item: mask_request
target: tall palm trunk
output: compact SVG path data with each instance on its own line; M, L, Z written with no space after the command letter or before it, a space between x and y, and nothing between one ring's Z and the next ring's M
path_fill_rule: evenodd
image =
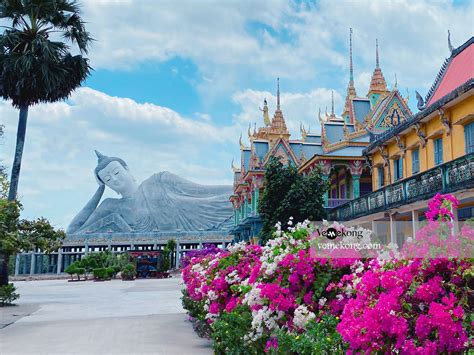
M24 105L20 107L16 146L14 160L12 168L10 187L8 197L8 201L14 201L17 196L18 185L22 158L25 139L28 113L28 106ZM8 263L10 254L0 250L0 286L8 285Z
M26 131L28 112L28 106L22 105L20 108L18 125L17 134L16 146L14 160L12 168L10 188L9 191L8 200L11 201L16 200L18 187L21 165L22 157L23 153Z

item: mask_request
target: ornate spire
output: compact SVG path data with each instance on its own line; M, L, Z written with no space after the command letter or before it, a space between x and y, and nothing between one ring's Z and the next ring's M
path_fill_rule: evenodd
M352 28L350 28L350 84L352 87L354 83L353 78L353 67L352 50Z
M376 66L375 68L372 76L369 90L368 95L369 97L372 93L376 93L380 94L388 91L387 88L386 82L379 64L378 38L377 40L376 38Z
M376 68L379 68L379 57L378 44L378 40L376 37Z
M356 97L357 96L355 87L354 86L353 69L352 48L352 28L350 28L350 79L348 84L345 102L344 110L342 114L343 117L350 114L351 99ZM352 122L353 117L350 117L350 121Z
M279 78L277 78L277 110L280 111L280 93Z
M271 122L270 131L269 131L271 134L283 136L289 138L289 132L287 128L286 124L280 105L280 91L279 78L277 78L277 107Z

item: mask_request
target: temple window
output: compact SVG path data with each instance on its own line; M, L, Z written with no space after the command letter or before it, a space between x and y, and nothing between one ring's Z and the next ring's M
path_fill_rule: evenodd
M465 133L465 146L466 154L473 153L474 151L474 122L472 122L464 127Z
M418 147L417 149L413 150L412 153L412 174L415 174L419 172L420 170L419 150L419 148Z
M439 165L443 163L443 145L442 138L439 138L434 140L434 159L435 165Z
M402 158L398 158L394 160L394 182L403 178L403 162Z
M384 170L383 166L379 166L377 169L378 175L378 187L380 188L384 186Z

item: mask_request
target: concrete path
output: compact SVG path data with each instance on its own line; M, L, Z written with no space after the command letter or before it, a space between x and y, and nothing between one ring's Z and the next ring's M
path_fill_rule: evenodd
M181 293L177 278L157 280L141 280L125 282L120 280L101 282L88 281L71 283L64 280L20 282L15 283L21 296L17 307L8 307L0 308L0 354L191 354L213 354L210 342L199 338L194 332L181 305Z

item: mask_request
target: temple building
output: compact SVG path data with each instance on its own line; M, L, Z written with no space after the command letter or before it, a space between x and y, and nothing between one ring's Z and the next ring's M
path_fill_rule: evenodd
M390 241L400 244L408 237L415 234L427 208L427 201L437 193L453 193L460 202L455 218L461 221L474 217L474 36L455 50L448 39L451 55L443 64L425 100L417 93L419 113L406 118L399 124L380 135L365 148L363 153L371 163L373 192L331 210L329 218L341 221L349 221L354 224L372 223L387 221L390 227L386 234ZM407 222L402 230L396 229L402 221Z
M235 240L249 240L256 237L261 227L261 220L258 215L258 200L263 188L263 179L265 172L265 165L272 156L280 157L282 163L295 165L300 173L307 174L317 166L321 167L324 179L330 181L330 190L324 195L325 208L330 209L346 203L351 200L372 192L372 181L370 167L363 152L377 137L389 129L399 125L412 115L407 103L408 99L401 96L395 84L393 89L389 91L379 64L378 42L376 42L376 65L366 97L357 96L354 81L352 54L352 29L349 42L349 80L345 102L344 110L340 116L335 114L334 105L334 98L332 94L331 112L323 115L319 109L318 119L321 129L320 133L309 132L301 123L300 127L301 137L292 141L281 109L279 83L277 90L277 109L270 121L266 99L262 110L264 126L252 132L249 126L248 136L251 146L245 146L240 138L241 156L239 167L232 166L234 174L234 192L230 199L234 207L234 227L232 231Z

